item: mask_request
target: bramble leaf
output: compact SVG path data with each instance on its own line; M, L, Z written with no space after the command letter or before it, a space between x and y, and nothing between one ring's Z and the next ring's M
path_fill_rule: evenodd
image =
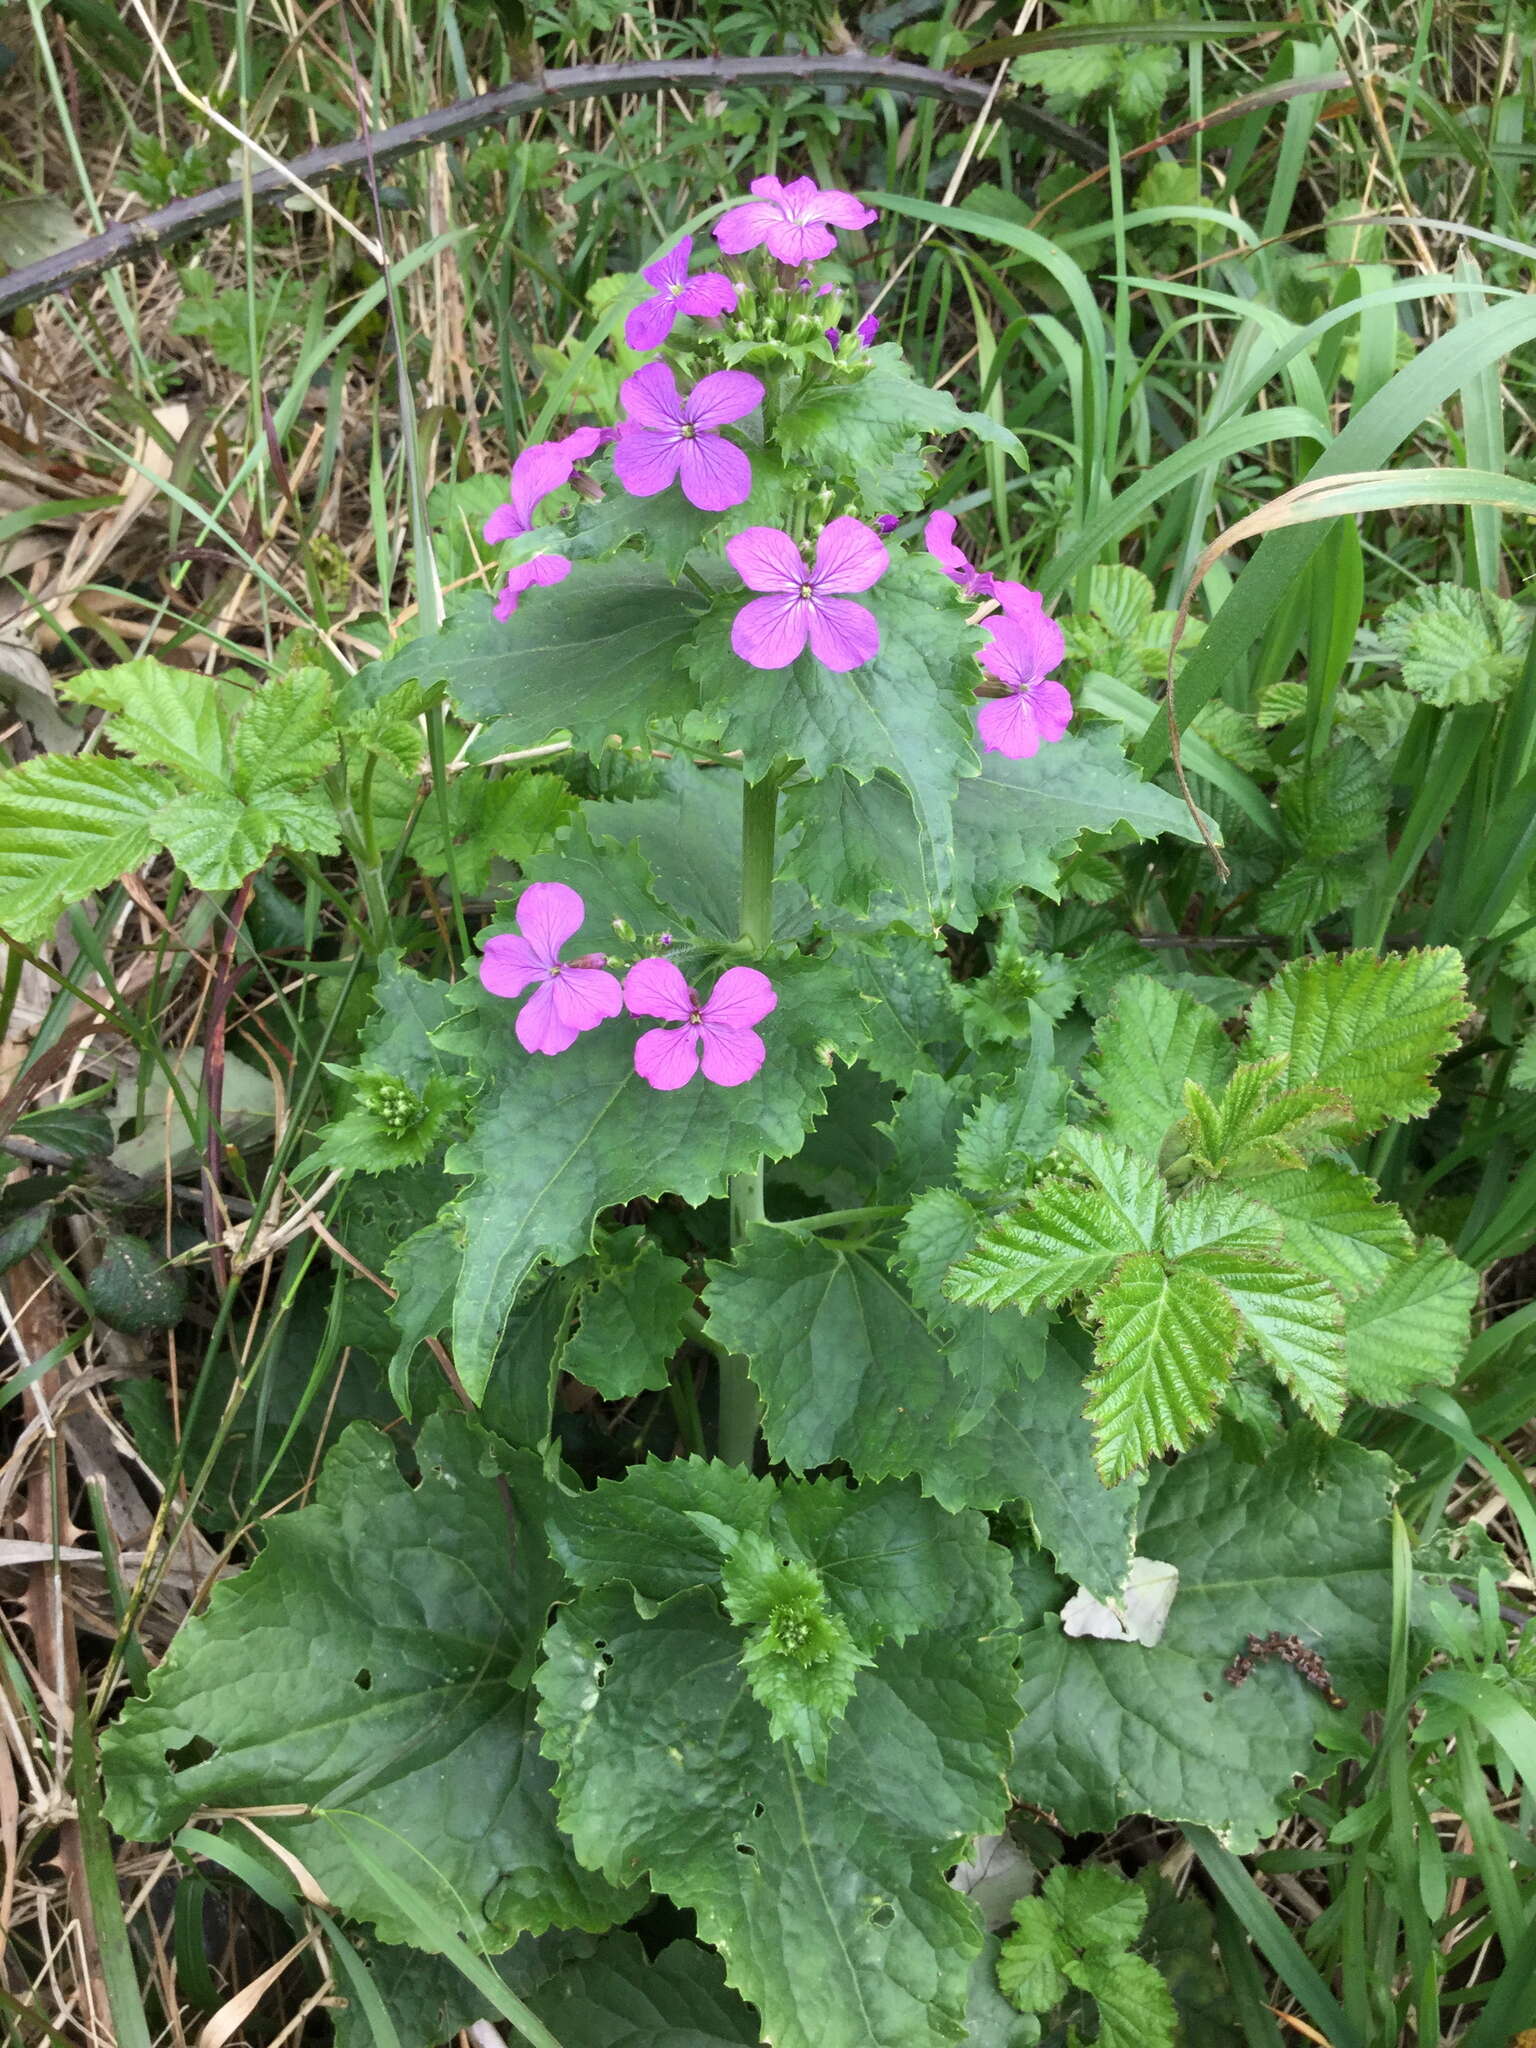
M244 710L236 730L233 745L233 788L247 803L260 804L277 791L305 787L319 779L339 755L329 676L321 669L308 666L279 676L243 698Z
M46 938L63 909L143 864L159 842L159 816L171 789L161 772L136 762L92 756L83 758L42 755L0 775L0 927L23 945Z
M1470 1339L1469 1320L1478 1296L1479 1277L1436 1238L1426 1238L1412 1255L1394 1262L1373 1290L1346 1304L1346 1362L1351 1389L1362 1398L1386 1407L1401 1404L1423 1385L1453 1383Z
M1146 975L1123 981L1115 990L1108 1010L1095 1031L1096 1053L1083 1076L1104 1106L1107 1132L1156 1160L1169 1129L1185 1114L1185 1083L1191 1079L1209 1093L1221 1087L1236 1065L1236 1056L1215 1014L1188 994L1175 993Z
M1168 1268L1152 1253L1138 1252L1124 1259L1089 1307L1098 1330L1095 1353L1098 1370L1086 1411L1095 1431L1097 1468L1108 1485L1171 1448L1184 1449L1209 1426L1236 1357L1239 1319L1226 1293L1188 1259Z
M1187 1126L1191 1155L1210 1174L1238 1174L1267 1167L1300 1165L1306 1150L1328 1143L1332 1132L1348 1125L1354 1116L1350 1102L1337 1091L1314 1085L1291 1088L1283 1087L1283 1057L1238 1065L1216 1100L1195 1080L1186 1081Z
M1052 1810L1066 1832L1107 1831L1132 1813L1216 1828L1239 1854L1275 1831L1295 1779L1310 1783L1334 1766L1313 1736L1333 1712L1294 1670L1278 1662L1261 1665L1242 1686L1227 1685L1221 1675L1251 1633L1295 1634L1322 1655L1336 1689L1351 1701L1351 1719L1381 1703L1390 1630L1391 1570L1387 1513L1393 1476L1389 1459L1351 1444L1294 1432L1282 1439L1262 1465L1243 1464L1220 1442L1208 1443L1170 1466L1154 1465L1142 1497L1138 1547L1178 1568L1180 1586L1158 1646L1064 1637L1054 1616L1022 1640L1020 1710L1011 1785L1017 1799Z
M1342 1417L1346 1390L1344 1366L1344 1305L1333 1286L1293 1266L1255 1253L1214 1246L1192 1253L1182 1265L1215 1281L1241 1318L1245 1335L1286 1384L1304 1410L1327 1429L1336 1429Z
M340 842L331 806L322 794L299 793L280 786L266 792L260 805L243 803L232 791L190 793L173 799L159 811L156 829L194 887L209 890L230 889L262 865L280 843L298 851L334 852Z
M984 1229L974 1249L952 1268L944 1290L954 1301L993 1309L1010 1304L1054 1303L1070 1294L1099 1285L1124 1255L1138 1250L1138 1240L1121 1213L1101 1191L1055 1177L1035 1184L1023 1209L998 1220Z
M1380 958L1365 951L1289 962L1253 1005L1245 1053L1251 1058L1283 1057L1288 1086L1314 1083L1344 1095L1356 1111L1346 1135L1364 1136L1390 1122L1425 1115L1437 1098L1429 1076L1456 1042L1456 1027L1468 1013L1463 963L1453 948L1441 947Z
M1006 1559L979 1516L949 1517L908 1487L848 1488L838 1482L770 1484L734 1469L726 1482L689 1461L638 1470L583 1497L574 1510L585 1529L612 1513L627 1531L597 1545L615 1560L572 1559L587 1588L551 1629L539 1682L546 1751L558 1763L561 1819L585 1861L631 1876L641 1873L697 1915L700 1935L722 1952L728 1981L761 2008L765 2036L783 2048L940 2048L962 2036L969 1962L981 1939L971 1908L944 1880L976 1832L995 1831L1005 1813L1000 1776L1013 1710ZM830 1610L876 1661L858 1673L843 1716L830 1727L825 1784L810 1778L790 1744L771 1741L767 1714L742 1681L743 1632L723 1609L719 1564L690 1588L660 1592L677 1574L665 1536L647 1541L652 1492L663 1519L693 1527L692 1548L702 1561L708 1541L754 1526L819 1575Z
M1282 1170L1244 1181L1243 1195L1278 1220L1284 1253L1298 1264L1330 1281L1346 1299L1376 1287L1396 1261L1409 1255L1413 1238L1399 1210L1376 1199L1376 1183L1333 1159L1311 1161L1304 1172Z
M1518 676L1531 629L1529 616L1510 600L1449 584L1434 584L1396 601L1383 612L1379 630L1383 645L1400 660L1404 685L1430 703L1443 706L1487 703L1505 697Z
M227 785L227 703L223 685L199 671L172 667L149 655L103 670L85 672L65 687L79 701L101 706L107 711L106 730L116 747L146 763L168 767L182 785L214 793Z
M632 1909L632 1899L579 1867L558 1830L525 1686L558 1577L536 1535L541 1488L534 1463L502 1450L466 1418L430 1418L415 1448L421 1483L407 1486L388 1438L361 1423L345 1433L323 1466L315 1505L271 1518L257 1562L216 1588L206 1613L185 1624L144 1699L132 1699L103 1739L113 1826L140 1841L173 1831L202 1805L271 1805L273 1789L311 1811L262 1824L300 1858L342 1912L373 1924L384 1940L409 1941L415 1924L348 1850L354 1834L376 1861L401 1874L475 1947L505 1945L519 1933L561 1924L600 1930Z

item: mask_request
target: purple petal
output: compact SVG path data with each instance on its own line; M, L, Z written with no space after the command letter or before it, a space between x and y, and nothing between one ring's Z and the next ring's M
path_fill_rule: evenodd
M716 317L736 311L739 303L736 286L721 273L705 272L687 281L676 301L677 312L694 317Z
M613 430L609 428L583 427L574 430L552 445L564 452L574 463L587 459L599 449L611 435Z
M752 474L749 458L744 452L718 435L706 433L678 444L678 471L684 496L697 508L716 513L744 503L751 494Z
M889 553L883 541L860 521L844 515L826 526L818 539L812 581L817 594L856 592L868 589L884 574L890 564Z
M494 996L510 998L520 995L529 983L544 976L549 970L534 954L527 940L518 934L498 934L486 940L479 966L481 984Z
M679 300L664 292L644 302L630 311L626 318L624 336L626 346L638 352L645 352L661 346L671 332L680 309Z
M731 641L735 654L760 670L776 670L789 666L804 649L813 611L811 603L795 594L777 594L752 599L738 612L732 624Z
M834 354L839 350L842 336L840 330L834 327L830 327L825 330L825 337Z
M809 578L800 550L784 531L759 525L748 528L726 541L726 555L749 590L797 593Z
M1011 759L1028 759L1038 754L1041 736L1029 695L1012 691L1006 697L987 700L980 705L977 715L977 731L983 750L997 752Z
M656 430L674 428L686 422L673 370L664 362L654 362L633 373L621 386L619 397L628 414L628 423Z
M685 236L671 249L664 253L649 265L643 267L641 273L645 280L664 292L671 286L682 284L686 277L692 249L692 238Z
M809 636L812 652L825 667L836 673L846 673L864 665L878 653L880 638L878 625L873 615L867 608L848 599L837 597L818 597L810 606Z
M924 527L924 543L927 550L947 576L958 584L964 583L971 573L971 563L953 539L957 522L954 514L942 510L931 513Z
M768 228L764 239L770 252L778 261L794 267L800 267L830 255L836 247L836 237L827 227L811 222L788 221L781 218L774 221Z
M835 188L816 192L813 187L813 195L802 204L797 201L795 210L810 222L824 222L832 226L850 230L862 229L872 224L878 217L877 211L866 206L850 193Z
M1026 689L1041 679L1064 658L1065 648L1060 628L1040 610L1034 613L1002 614L985 623L990 638L978 655L984 669L1012 687Z
M515 505L506 503L497 507L487 519L482 530L484 540L493 546L529 530L528 524Z
M751 1029L723 1029L706 1024L701 1030L702 1044L701 1064L706 1080L724 1087L740 1086L753 1078L761 1068L766 1056L766 1047L758 1033Z
M531 446L519 454L512 467L510 496L512 508L522 523L517 531L528 531L533 524L535 511L542 500L567 482L579 456L564 443L546 442Z
M677 475L682 447L689 445L678 438L674 429L662 432L630 425L620 436L613 450L614 472L620 483L632 495L648 497L667 489Z
M855 332L860 343L866 348L872 345L879 330L880 321L878 316L872 313L867 315L857 324Z
M1053 744L1064 736L1069 726L1073 712L1072 700L1066 688L1056 680L1047 678L1036 684L1030 695L1042 741Z
M1017 581L1006 579L994 579L994 592L1005 614L1023 624L1028 625L1039 620L1043 613L1043 599L1040 593Z
M554 993L559 981L552 977L545 980L519 1012L515 1022L516 1035L527 1052L554 1055L567 1050L579 1035L579 1028L561 1019L556 1010Z
M697 1028L674 1029L656 1028L642 1033L634 1048L635 1072L655 1090L669 1092L687 1085L698 1071L701 1033Z
M560 949L581 926L586 913L583 899L576 890L562 883L534 883L524 890L517 903L515 915L522 934L528 943L532 957L548 968L557 964Z
M680 407L681 414L689 422L702 428L714 428L734 422L755 410L764 397L764 386L758 378L746 372L726 370L706 375L687 395Z
M777 186L783 210L787 213L801 213L817 195L818 189L811 177L803 176L788 184ZM751 190L759 196L767 196L765 189L770 183L777 185L779 181L766 178L753 181Z
M758 200L745 203L729 211L714 225L713 234L723 252L730 255L744 254L762 244L781 217L778 205Z
M508 620L517 612L520 593L532 587L547 587L561 582L569 575L572 565L570 559L555 553L541 553L525 563L515 566L509 570L499 591L493 614L501 623Z
M894 532L902 523L902 515L893 514L877 515L873 521L874 529L882 535L888 535Z
M741 1030L756 1024L776 1007L777 996L767 975L752 967L732 966L720 976L701 1012L702 1021L707 1025L725 1030Z
M621 985L616 975L598 967L563 967L551 983L554 1010L562 1026L571 1025L579 1034L621 1014L623 1005Z
M675 964L665 959L653 956L638 961L627 972L623 987L623 1002L631 1015L659 1017L673 1022L687 1022L693 1014L693 998L687 983Z

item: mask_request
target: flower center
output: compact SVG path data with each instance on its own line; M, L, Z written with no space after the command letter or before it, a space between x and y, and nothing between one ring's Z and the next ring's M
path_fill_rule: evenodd
M694 423L684 421L679 430L679 437L685 440L691 440L697 438L698 429Z
M810 601L814 595L814 585L809 581L803 581L799 587L799 596L804 601Z

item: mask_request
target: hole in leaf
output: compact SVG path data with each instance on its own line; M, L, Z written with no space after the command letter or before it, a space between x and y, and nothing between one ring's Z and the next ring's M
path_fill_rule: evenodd
M1209 1692L1205 1692L1202 1694L1203 1700L1207 1703L1213 1703L1213 1695Z
M373 1682L372 1673L365 1667L358 1671L354 1679L354 1685L359 1689L365 1691L371 1690Z
M880 1928L886 1928L894 1922L895 1916L894 1907L888 1903L880 1903L869 1916L870 1924Z
M762 1804L759 1802L754 1804L753 1811L753 1818L762 1818L765 1810Z
M755 1848L751 1845L743 1842L739 1842L735 1845L737 1853L750 1857L755 1856L756 1852Z

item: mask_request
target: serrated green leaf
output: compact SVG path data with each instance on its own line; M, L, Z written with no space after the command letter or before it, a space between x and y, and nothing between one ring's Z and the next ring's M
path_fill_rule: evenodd
M712 1087L700 1078L673 1093L658 1093L636 1075L633 1063L634 1030L619 1022L586 1033L558 1059L529 1055L519 1047L512 1028L517 1005L492 998L477 985L459 985L463 1016L438 1037L440 1045L464 1055L484 1082L470 1137L449 1154L449 1170L474 1177L459 1206L466 1250L453 1314L456 1369L473 1397L483 1389L505 1319L524 1277L539 1257L563 1263L586 1251L596 1215L611 1204L672 1192L695 1204L724 1191L726 1179L762 1157L782 1158L796 1151L824 1103L829 1071L822 1049L829 1041L851 1052L861 1037L842 976L829 962L804 959L773 968L778 1006L762 1027L768 1056L758 1077L735 1089Z
M1059 1153L1092 1179L1122 1220L1127 1245L1149 1250L1161 1241L1167 1217L1167 1203L1164 1185L1156 1167L1131 1149L1087 1127L1074 1126L1063 1134Z
M1021 1643L1021 1715L1010 1782L1016 1798L1052 1811L1066 1832L1109 1831L1131 1813L1208 1825L1241 1854L1275 1831L1295 1780L1311 1782L1333 1768L1332 1756L1314 1747L1314 1734L1334 1711L1289 1666L1268 1662L1236 1688L1221 1677L1250 1634L1294 1634L1321 1654L1354 1719L1383 1700L1390 1626L1391 1575L1388 1507L1394 1475L1388 1458L1304 1432L1283 1438L1263 1465L1243 1464L1219 1441L1152 1471L1143 1498L1138 1548L1176 1567L1180 1586L1158 1646L1065 1637L1053 1616Z
M998 1984L1005 1995L1020 2012L1047 2013L1066 1995L1069 1987L1058 1962L1059 1924L1056 1914L1045 1900L1037 1896L1021 1898L1015 1911L1015 1925L1002 1944L997 1963Z
M1191 1253L1185 1264L1216 1282L1242 1319L1244 1332L1266 1362L1277 1372L1305 1411L1327 1429L1336 1429L1342 1417L1346 1390L1344 1367L1344 1304L1336 1291L1325 1281L1282 1262L1219 1245Z
M1239 1064L1216 1100L1195 1081L1185 1082L1190 1152L1199 1165L1212 1174L1250 1172L1255 1166L1299 1164L1305 1150L1329 1142L1330 1134L1348 1126L1354 1117L1351 1103L1338 1091L1313 1085L1288 1088L1283 1085L1284 1057Z
M941 1345L900 1287L874 1258L821 1237L784 1230L757 1233L737 1249L733 1265L710 1264L706 1296L711 1332L728 1350L746 1356L763 1401L763 1432L772 1457L801 1472L843 1460L857 1476L876 1479L909 1474L953 1435L975 1389L956 1376Z
M1059 1066L1047 1060L1034 1059L1018 1076L1014 1090L1008 1096L983 1095L963 1126L955 1149L955 1171L962 1184L980 1193L1003 1197L1017 1192L1050 1151L1062 1132L1066 1107L1067 1078Z
M1170 1448L1184 1449L1209 1426L1237 1354L1238 1318L1225 1292L1186 1260L1169 1269L1151 1253L1138 1252L1123 1260L1089 1307L1098 1331L1095 1354L1098 1370L1086 1411L1095 1431L1097 1467L1109 1485Z
M340 845L333 812L323 795L294 792L280 787L269 790L261 805L245 804L231 792L186 794L171 801L160 810L156 829L194 887L209 890L231 889L262 865L280 844L298 851L333 852Z
M259 804L279 789L303 788L317 780L338 757L339 747L331 704L331 680L321 668L299 668L269 682L248 697L233 743L233 787L246 802Z
M1170 1127L1185 1114L1184 1082L1192 1079L1209 1093L1222 1087L1236 1063L1236 1056L1215 1015L1191 996L1173 992L1148 975L1121 983L1095 1033L1096 1053L1083 1076L1104 1106L1106 1131L1155 1160Z
M558 1763L561 1816L581 1858L616 1872L649 1872L655 1884L697 1915L700 1934L723 1954L728 1980L762 2010L764 2034L781 2048L940 2048L962 2033L968 1968L981 1936L968 1904L944 1882L974 1833L996 1829L1005 1811L998 1774L1013 1713L1006 1561L978 1516L950 1518L908 1489L788 1484L775 1507L772 1487L738 1472L734 1487L766 1495L796 1553L817 1569L854 1636L861 1636L854 1594L874 1620L891 1584L910 1603L904 1640L885 1637L830 1736L825 1784L812 1781L788 1744L770 1742L766 1715L741 1682L742 1633L722 1610L717 1586L703 1583L638 1608L632 1586L655 1549L631 1536L626 1547L638 1564L586 1589L551 1629L539 1682L547 1752ZM678 1510L697 1462L661 1481ZM705 1515L720 1503L721 1487L704 1481ZM655 1712L660 1689L673 1704L665 1718ZM597 1490L605 1504L632 1483ZM914 1744L925 1758L921 1774L910 1769Z
M399 2048L437 2048L477 2021L501 2018L501 2010L445 1956L387 1944L375 1944L358 1961L399 2038ZM562 1930L539 1937L521 1936L509 1951L484 1959L515 1995L525 2000L559 1972L564 1961L577 1956L601 1973L610 1954L638 1946L634 1936L615 1934L600 1943L590 1935ZM338 1987L346 1996L330 2015L336 2048L385 2048L385 2042L349 1975L338 1970Z
M1335 1160L1311 1161L1304 1170L1282 1170L1245 1180L1242 1194L1278 1220L1284 1252L1297 1263L1331 1282L1345 1299L1376 1287L1392 1266L1412 1250L1412 1236L1399 1210L1378 1200L1376 1183Z
M564 1349L562 1368L609 1400L623 1399L647 1389L666 1387L668 1363L680 1344L695 1298L685 1282L686 1268L681 1260L671 1257L637 1225L611 1234L603 1245L603 1261L594 1291L581 1296L579 1326Z
M599 1930L633 1909L633 1898L580 1868L555 1826L550 1770L539 1754L525 1683L558 1579L536 1539L538 1476L462 1417L430 1419L415 1452L423 1475L414 1490L401 1478L389 1439L360 1423L347 1431L324 1464L315 1505L270 1519L258 1561L215 1589L208 1611L185 1624L144 1699L131 1700L103 1739L113 1825L134 1840L172 1832L202 1805L269 1806L276 1786L287 1801L330 1813L266 1818L263 1825L299 1857L343 1913L370 1922L384 1940L409 1941L414 1927L347 1850L351 1829L382 1864L423 1892L473 1947L494 1946L559 1923ZM506 1488L520 1504L512 1527Z
M645 743L652 721L679 718L692 708L695 694L678 654L698 623L699 599L643 562L577 563L564 583L528 592L512 621L496 621L490 597L476 594L457 603L440 633L420 636L367 675L368 694L376 700L410 681L444 685L460 714L473 721L496 721L503 750L537 745L566 730L579 750L598 753L611 733L627 744Z
M1051 1553L1060 1572L1104 1600L1119 1594L1130 1560L1140 1481L1131 1477L1112 1488L1104 1486L1093 1465L1091 1430L1083 1412L1085 1383L1091 1364L1087 1339L1070 1323L1043 1332L1043 1362L1033 1375L1001 1390L979 1422L949 1446L930 1446L923 1469L923 1490L947 1507L997 1508L1019 1501L1042 1546Z
M633 1934L604 1936L592 1955L579 1958L546 1979L529 1994L527 2001L563 2048L755 2048L761 2037L757 2016L727 1985L720 1959L694 1942L679 1940L651 1956Z
M462 893L475 895L487 889L494 859L526 864L550 850L560 832L570 824L577 811L577 798L560 776L519 768L492 778L488 771L470 768L449 782L448 829L445 837L440 806L431 798L423 806L411 835L409 855L427 874L446 874L451 862Z
M226 716L221 684L198 671L171 667L149 655L105 670L84 672L66 687L75 700L98 705L107 710L106 730L116 748L145 762L170 768L181 782L212 793L227 783Z
M1122 1214L1102 1192L1061 1178L1036 1183L1024 1208L989 1225L972 1251L952 1267L945 1291L953 1301L994 1309L1013 1303L1023 1307L1056 1302L1073 1293L1094 1287L1108 1276L1120 1258L1136 1250L1138 1241Z
M1025 887L1055 896L1057 859L1075 846L1083 832L1107 833L1122 827L1139 839L1167 833L1186 840L1200 838L1186 805L1157 786L1140 780L1111 729L1100 727L1083 734L1070 734L1029 760L1013 761L993 752L982 755L980 774L961 782L954 810L955 858L950 922L969 931L983 915L1003 907Z
M904 1197L950 1179L955 1149L963 1119L972 1103L972 1086L965 1080L947 1080L935 1071L917 1071L907 1083L884 1129L888 1133L895 1156L892 1178Z
M1424 1115L1437 1099L1429 1077L1456 1042L1456 1027L1468 1013L1462 957L1448 946L1379 958L1364 951L1290 961L1254 1002L1245 1052L1251 1058L1284 1057L1288 1085L1315 1083L1346 1096L1357 1113L1347 1132L1354 1137L1368 1134L1386 1123Z
M1383 1406L1399 1405L1424 1385L1453 1383L1470 1339L1469 1321L1478 1296L1478 1277L1438 1239L1426 1238L1411 1256L1394 1262L1374 1288L1346 1304L1345 1355L1350 1387L1359 1397Z
M932 848L918 825L909 793L896 779L882 772L860 783L836 767L822 779L795 783L784 795L782 817L786 833L796 835L784 860L784 873L800 883L814 905L823 910L843 910L861 919L869 917L872 901L890 912L932 924L941 916L939 878Z
M1154 1965L1138 1956L1123 1953L1113 1957L1088 1959L1067 1974L1095 2000L1099 2016L1098 2048L1173 2048L1178 2038L1178 2017L1170 1989Z
M1226 1252L1263 1254L1276 1248L1280 1233L1276 1222L1268 1212L1224 1185L1196 1184L1170 1207L1159 1245L1173 1259L1210 1247L1220 1247Z
M1384 773L1370 749L1361 740L1345 735L1283 784L1279 797L1280 815L1310 859L1325 862L1380 840L1385 828L1387 789Z
M1531 629L1529 617L1510 600L1448 584L1432 584L1388 606L1379 627L1381 641L1401 662L1404 685L1435 705L1469 705L1495 701L1506 695L1519 673Z
M865 352L857 371L838 367L806 381L777 418L774 428L775 443L792 462L824 466L835 476L856 484L864 498L901 510L915 510L923 503L919 472L901 458L924 437L968 432L1023 459L1016 437L984 415L964 412L949 393L918 383L895 344L881 344Z
M931 1187L913 1202L907 1212L897 1244L897 1260L914 1299L924 1315L938 1327L954 1314L953 1306L943 1295L943 1279L952 1264L971 1250L983 1220L983 1212L956 1190Z
M861 1056L883 1079L910 1091L921 1077L935 1075L946 1049L959 1048L960 1032L949 963L933 937L897 930L884 932L876 940L844 945L839 956L864 1001L869 1040ZM949 1160L946 1155L941 1175L947 1176Z
M24 945L46 938L62 910L142 864L158 842L158 816L171 789L164 775L153 769L131 761L44 755L0 775L0 927Z
M786 756L802 761L812 779L837 771L864 783L884 772L910 792L915 816L931 848L939 887L943 888L954 845L953 803L960 780L977 772L974 730L975 634L950 605L951 587L931 559L900 558L859 602L874 614L881 631L875 659L846 674L832 673L807 651L781 671L752 670L730 650L730 631L739 603L718 606L689 647L687 659L698 682L703 705L722 714L725 746L742 751L746 773L759 778Z

